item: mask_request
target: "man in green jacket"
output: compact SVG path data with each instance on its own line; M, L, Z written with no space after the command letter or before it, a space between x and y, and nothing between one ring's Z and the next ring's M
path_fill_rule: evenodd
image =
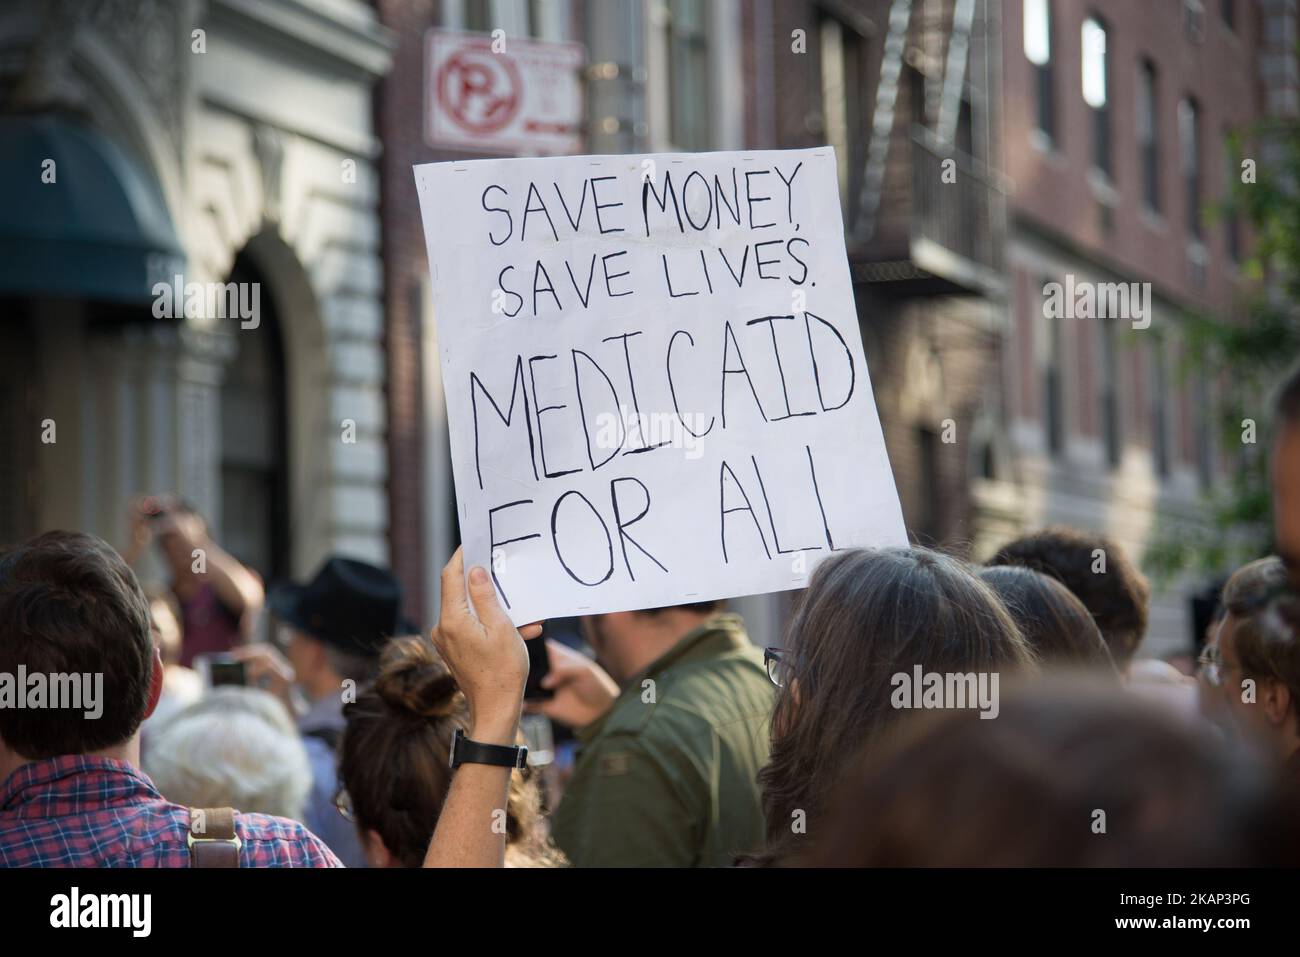
M549 642L552 669L545 684L556 692L539 710L575 729L580 745L574 771L553 821L553 837L574 866L729 866L736 855L761 848L764 831L757 774L769 757L769 719L774 695L759 652L748 640L739 616L718 613L719 602L592 616L584 620L584 631L600 665L556 642Z

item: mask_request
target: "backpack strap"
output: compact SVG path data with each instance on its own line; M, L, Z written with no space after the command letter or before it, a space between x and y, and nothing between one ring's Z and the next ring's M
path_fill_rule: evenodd
M222 808L190 809L190 825L187 838L192 868L238 868L241 844L235 825L235 810L229 807Z

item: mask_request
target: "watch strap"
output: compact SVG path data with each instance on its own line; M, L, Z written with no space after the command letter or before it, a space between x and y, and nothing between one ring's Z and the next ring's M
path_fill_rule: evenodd
M511 746L488 744L474 741L468 738L462 729L458 728L454 732L450 755L450 767L455 768L462 764L471 763L519 769L524 769L527 765L528 748L524 746Z

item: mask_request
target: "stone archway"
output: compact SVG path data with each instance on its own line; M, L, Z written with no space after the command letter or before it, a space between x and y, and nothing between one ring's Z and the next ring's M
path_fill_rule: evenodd
M283 425L285 530L288 536L283 573L298 577L308 574L331 549L331 504L329 498L333 468L330 444L339 440L330 425L329 394L323 387L328 381L326 335L310 279L294 252L274 229L266 228L250 239L236 259L236 270L241 261L247 262L254 280L264 284L259 294L269 323L274 323L282 359L281 406ZM234 335L254 334L261 330L237 330Z
M256 298L256 324L248 320L232 330L233 350L221 383L220 538L224 548L267 580L283 579L291 574L290 547L288 424L286 360L280 316L267 282L247 251L237 256L227 281L241 287L262 290Z

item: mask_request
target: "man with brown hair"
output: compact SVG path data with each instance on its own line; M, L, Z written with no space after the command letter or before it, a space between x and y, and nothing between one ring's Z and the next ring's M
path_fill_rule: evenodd
M1011 565L1026 567L1057 579L1080 599L1095 621L1121 674L1126 672L1147 629L1150 588L1148 582L1130 562L1121 548L1108 537L1056 525L1024 536L1003 546L988 563L992 566Z
M316 837L295 821L255 814L234 814L232 837L218 840L188 808L168 802L140 769L139 728L155 707L162 689L163 664L152 642L148 603L131 569L106 543L92 536L55 530L0 555L0 866L192 866L190 840L194 836L230 866L338 866L338 860ZM74 688L92 678L96 701L70 704L53 690Z

